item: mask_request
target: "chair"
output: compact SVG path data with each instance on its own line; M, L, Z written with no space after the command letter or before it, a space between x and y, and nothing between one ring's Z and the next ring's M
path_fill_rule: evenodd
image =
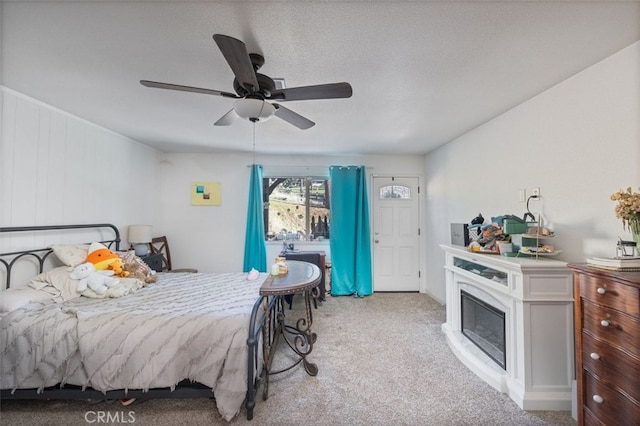
M152 238L152 241L149 245L151 254L158 254L162 255L162 272L185 272L196 273L199 271L197 269L189 268L173 269L172 266L170 251L166 235Z
M317 310L317 301L325 301L325 278L326 272L325 270L326 266L325 255L324 251L310 251L288 252L286 251L279 254L289 260L298 260L314 264L320 269L321 275L321 280L318 286L312 289L312 293L314 306ZM284 297L284 298L290 309L292 309L293 295L289 295Z

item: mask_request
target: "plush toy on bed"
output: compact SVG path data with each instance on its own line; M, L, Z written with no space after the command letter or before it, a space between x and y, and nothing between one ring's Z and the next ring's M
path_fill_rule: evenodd
M129 272L124 269L124 265L120 259L118 259L119 260L113 262L108 265L107 270L111 270L113 271L115 276L125 278L129 276Z
M140 280L144 283L144 286L154 283L158 280L158 275L141 259L135 255L134 251L129 251L120 255L123 265L124 270L129 273L129 278L136 278Z
M86 261L92 263L97 271L106 270L112 270L115 276L125 278L129 276L129 271L124 270L122 261L118 255L99 242L94 242L89 247Z
M120 279L113 277L113 271L109 271L105 270L101 271L97 271L91 262L86 262L79 265L70 273L69 277L80 281L77 286L77 291L81 293L88 288L99 294L103 294L112 286L118 283Z

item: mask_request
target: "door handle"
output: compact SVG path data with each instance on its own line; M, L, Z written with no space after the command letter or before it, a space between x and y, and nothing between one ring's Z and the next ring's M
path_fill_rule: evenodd
M379 240L375 239L377 240L374 240L375 243L379 243Z

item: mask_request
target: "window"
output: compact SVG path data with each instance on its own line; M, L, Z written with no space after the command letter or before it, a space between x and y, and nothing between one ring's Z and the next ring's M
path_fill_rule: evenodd
M271 177L263 179L263 191L265 202L264 213L266 240L309 240L327 239L329 235L329 182L328 178L303 177Z
M411 190L409 187L397 185L391 185L380 188L379 198L382 199L396 198L397 199L411 199Z

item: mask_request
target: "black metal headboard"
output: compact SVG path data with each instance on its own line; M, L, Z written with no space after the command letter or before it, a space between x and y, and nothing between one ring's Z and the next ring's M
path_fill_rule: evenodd
M114 238L99 241L112 250L119 250L121 240L119 231L115 225L106 224L85 224L63 225L28 226L18 227L0 227L0 234L10 233L31 232L36 232L54 230L93 229L98 230L108 228L113 232ZM6 284L5 288L10 288L12 270L18 261L27 259L38 262L38 272L43 272L45 262L52 252L52 250L49 246L44 248L36 248L4 253L0 253L0 264L4 266L6 273ZM77 242L78 244L87 242L88 241Z

